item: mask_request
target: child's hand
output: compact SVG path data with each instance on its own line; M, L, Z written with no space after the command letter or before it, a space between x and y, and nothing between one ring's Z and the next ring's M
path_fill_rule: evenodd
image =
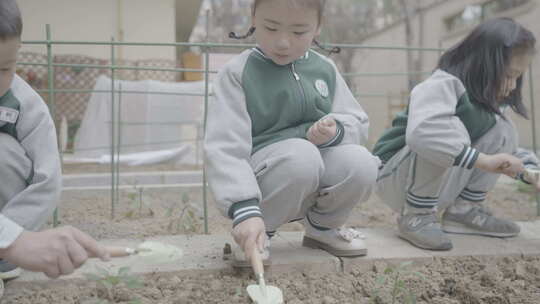
M337 131L337 127L336 122L333 118L327 117L318 121L312 125L309 129L307 133L307 139L312 143L318 146L326 143L336 136Z
M85 233L73 227L65 226L38 232L23 231L15 241L8 247L4 249L0 249L0 256L4 259L24 269L44 273L51 278L56 278L62 275L68 275L72 273L86 262L89 257L98 257L105 261L110 258L105 248L94 239Z
M233 237L236 242L243 250L247 259L250 260L253 250L256 248L262 253L264 250L265 243L267 238L265 226L263 219L259 217L253 217L247 219L235 226L232 232Z
M520 173L524 171L523 162L518 158L510 154L502 153L491 155L480 153L480 154L474 166L477 168L493 173L505 174L510 177L514 178Z

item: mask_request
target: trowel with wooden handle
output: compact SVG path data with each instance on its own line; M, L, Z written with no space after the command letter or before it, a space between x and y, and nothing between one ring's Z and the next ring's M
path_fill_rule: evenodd
M135 255L148 259L149 261L161 263L162 262L168 262L172 261L177 260L182 257L183 253L181 249L175 246L158 242L147 241L142 243L135 248L128 247L114 246L110 246L106 247L107 252L109 253L110 257L125 257Z
M261 304L283 304L283 296L282 291L278 288L274 286L270 286L266 284L264 277L264 268L261 255L256 247L252 252L251 262L254 272L258 280L258 284L252 284L247 287L247 291L250 297L254 303Z

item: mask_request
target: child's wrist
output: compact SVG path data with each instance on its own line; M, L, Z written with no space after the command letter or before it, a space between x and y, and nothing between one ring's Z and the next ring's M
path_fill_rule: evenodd
M489 157L490 156L480 152L473 166L475 168L477 168L483 170L487 167L486 164L488 161Z

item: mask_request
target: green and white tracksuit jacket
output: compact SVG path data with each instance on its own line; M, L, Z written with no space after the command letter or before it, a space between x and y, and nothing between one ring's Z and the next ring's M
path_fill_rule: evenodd
M538 168L538 160L532 152L518 148L518 138L515 127L509 118L504 119L488 111L470 99L462 82L454 76L442 70L437 70L426 80L415 87L411 93L410 102L406 110L398 115L376 144L373 151L385 164L379 176L378 193L397 210L405 201L411 206L417 208L432 208L441 204L450 204L457 199L479 202L484 200L487 192L494 186L498 175L472 168L480 152L488 154L503 153L513 154L523 160L526 167Z
M306 132L317 121L326 116L332 117L337 121L338 131L336 136L327 143L317 148L334 147L338 145L351 144L359 145L367 142L369 121L367 116L350 91L334 65L329 59L311 50L301 58L288 65L280 66L265 56L260 49L254 48L243 52L228 63L219 73L213 87L215 97L209 101L205 143L206 162L209 183L219 208L224 215L230 217L235 225L248 218L261 215L260 203L262 199L261 192L251 161L252 155L273 144L296 138L306 140Z
M37 230L41 228L52 213L59 199L61 188L61 169L55 128L47 106L39 95L22 79L15 75L10 88L6 94L0 97L0 169L1 173L0 194L0 248L6 248L18 237L23 230Z

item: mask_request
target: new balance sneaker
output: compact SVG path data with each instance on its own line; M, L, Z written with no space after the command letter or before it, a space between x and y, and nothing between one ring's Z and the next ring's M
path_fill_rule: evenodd
M518 235L520 232L520 227L515 223L511 221L495 217L489 210L480 206L473 206L467 213L453 213L447 209L443 215L442 220L444 231L449 233L466 234L470 234L497 237L512 237Z
M423 249L434 250L449 250L453 248L452 242L442 230L437 218L436 213L432 212L433 213L421 214L416 214L412 213L401 216L398 219L398 223L399 237L409 242L415 246Z
M19 275L20 277L21 270L15 265L8 262L4 260L0 259L0 279L5 280L13 279L18 277Z
M364 240L363 242L364 236L361 232L351 228L338 228L326 230L320 230L315 228L306 221L304 221L305 233L303 240L302 245L309 248L318 249L322 249L335 256L342 257L364 256L367 254L367 250Z

